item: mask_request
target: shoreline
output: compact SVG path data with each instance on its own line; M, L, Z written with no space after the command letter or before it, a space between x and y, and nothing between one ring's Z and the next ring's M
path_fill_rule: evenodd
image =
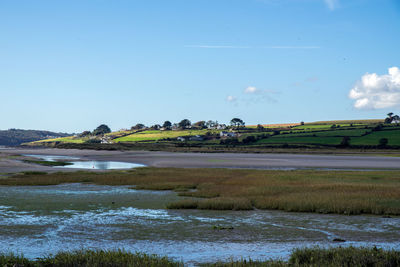
M142 164L150 167L173 168L223 168L246 169L280 169L284 170L301 169L353 170L400 170L400 157L360 155L320 155L281 153L270 153L266 154L254 153L209 153L177 152L147 151L114 151L92 150L65 149L51 148L21 148L12 148L0 149L0 173L7 173L27 171L45 171L49 172L62 171L72 171L67 168L59 168L49 167L26 163L21 161L23 154L53 155L77 157L82 161L113 161Z

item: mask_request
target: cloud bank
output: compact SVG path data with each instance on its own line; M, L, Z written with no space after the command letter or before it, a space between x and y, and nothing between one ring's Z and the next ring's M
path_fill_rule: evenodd
M250 86L246 88L245 87L244 93L248 94L252 94L257 92L259 91L256 87Z
M339 3L339 0L324 0L325 3L330 10L335 10L337 7Z
M230 95L228 96L227 96L226 100L229 102L234 102L238 99L234 96Z
M368 73L362 76L360 81L350 90L349 97L355 100L354 107L358 109L380 109L398 106L400 106L400 69L397 67L393 67L388 69L388 74L383 75L379 75L375 73L370 74Z
M226 99L227 102L234 103L237 107L237 105L242 104L248 105L262 103L268 102L272 103L276 103L278 101L271 95L279 93L278 92L271 90L260 89L254 86L248 86L242 91L242 95L238 97L231 95L227 96Z

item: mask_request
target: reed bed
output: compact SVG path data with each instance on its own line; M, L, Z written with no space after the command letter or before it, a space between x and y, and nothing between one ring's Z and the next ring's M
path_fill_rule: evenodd
M374 248L356 248L352 247L342 248L344 247L326 249L317 247L312 248L295 249L292 253L288 262L278 260L256 261L249 259L244 259L237 261L225 262L202 264L203 267L315 267L319 266L330 267L395 267L400 266L400 252L392 250L385 251L385 250Z
M181 201L167 204L168 208L195 209L231 210L258 209L275 209L283 211L352 214L400 215L400 171L332 171L310 170L281 171L277 170L201 169L154 168L139 168L126 171L94 172L79 171L72 173L63 172L44 174L33 173L19 174L6 178L0 179L0 185L54 185L64 183L91 183L105 185L130 185L137 189L158 190L176 190L180 196L185 197Z
M349 247L345 248L341 247L324 249L324 248L315 247L297 249L292 252L288 261L276 260L270 260L260 261L249 259L244 259L237 261L209 263L198 265L205 267L298 267L302 266L307 267L315 266L336 267L342 266L369 267L395 267L400 266L400 251L390 250L386 250L375 248L359 248ZM18 256L14 254L0 254L0 266L5 267L19 266L30 267L118 267L122 266L127 267L166 267L185 266L182 262L173 261L165 257L140 253L132 253L121 250L110 251L94 250L81 250L83 251L61 252L53 256L49 256L32 260L26 258L22 255Z
M289 266L323 266L330 267L341 266L370 267L393 267L400 266L400 252L392 250L386 251L382 249L374 248L356 248L352 247L344 248L341 247L337 248L326 249L320 248L308 248L295 250L291 255L289 262Z
M0 266L5 267L21 266L26 267L118 267L122 266L127 267L174 267L183 266L183 263L173 261L165 257L140 253L131 253L120 250L113 251L91 250L81 250L83 251L61 252L53 256L49 256L32 260L27 259L22 256L16 256L13 254L0 254Z

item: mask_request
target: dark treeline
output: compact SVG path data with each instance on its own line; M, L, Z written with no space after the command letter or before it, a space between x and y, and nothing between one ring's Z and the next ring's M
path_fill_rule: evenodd
M41 140L43 139L56 138L61 137L70 136L70 134L64 133L57 133L49 131L35 130L10 129L8 130L0 130L0 145L5 146L17 146L23 143L24 143Z

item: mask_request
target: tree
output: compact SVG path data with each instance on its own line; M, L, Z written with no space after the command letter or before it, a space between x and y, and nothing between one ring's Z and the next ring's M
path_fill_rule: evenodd
M261 132L265 130L265 128L260 124L258 124L257 127L257 131Z
M392 122L394 118L393 115L395 113L391 112L386 115L389 117L385 118L385 119L384 123L387 124L393 123ZM395 116L397 116L396 114Z
M171 130L172 124L170 121L165 121L163 124L163 126L164 128L169 130L170 128Z
M99 126L93 131L93 135L101 135L109 133L111 133L111 130L107 125L103 124Z
M350 137L346 136L345 135L342 139L341 143L340 144L341 147L348 147L350 144Z
M219 122L210 120L206 122L206 124L207 128L214 128L218 126L218 123Z
M151 129L156 130L158 130L162 127L158 124L154 124L156 125L151 126Z
M91 134L91 132L89 131L86 131L82 132L80 135L79 133L79 137L85 137Z
M385 118L384 123L386 124L390 124L392 122L393 118L390 117L386 117L388 118Z
M131 127L131 130L140 130L145 128L147 127L143 124L140 123L136 124L137 125Z
M379 147L386 147L388 143L388 139L386 138L381 138L379 141Z
M190 120L186 119L183 119L182 121L178 123L178 126L183 129L189 128L191 125L191 124Z
M396 115L395 115L392 117L393 121L391 122L398 123L400 122L400 116Z
M244 121L238 118L233 118L230 122L231 125L235 127L238 127L243 126L244 128L245 124Z
M204 121L200 121L196 122L193 126L198 127L196 128L202 129L206 128L206 122Z
M241 141L246 144L255 142L257 141L255 136L254 136L251 135L246 137Z

